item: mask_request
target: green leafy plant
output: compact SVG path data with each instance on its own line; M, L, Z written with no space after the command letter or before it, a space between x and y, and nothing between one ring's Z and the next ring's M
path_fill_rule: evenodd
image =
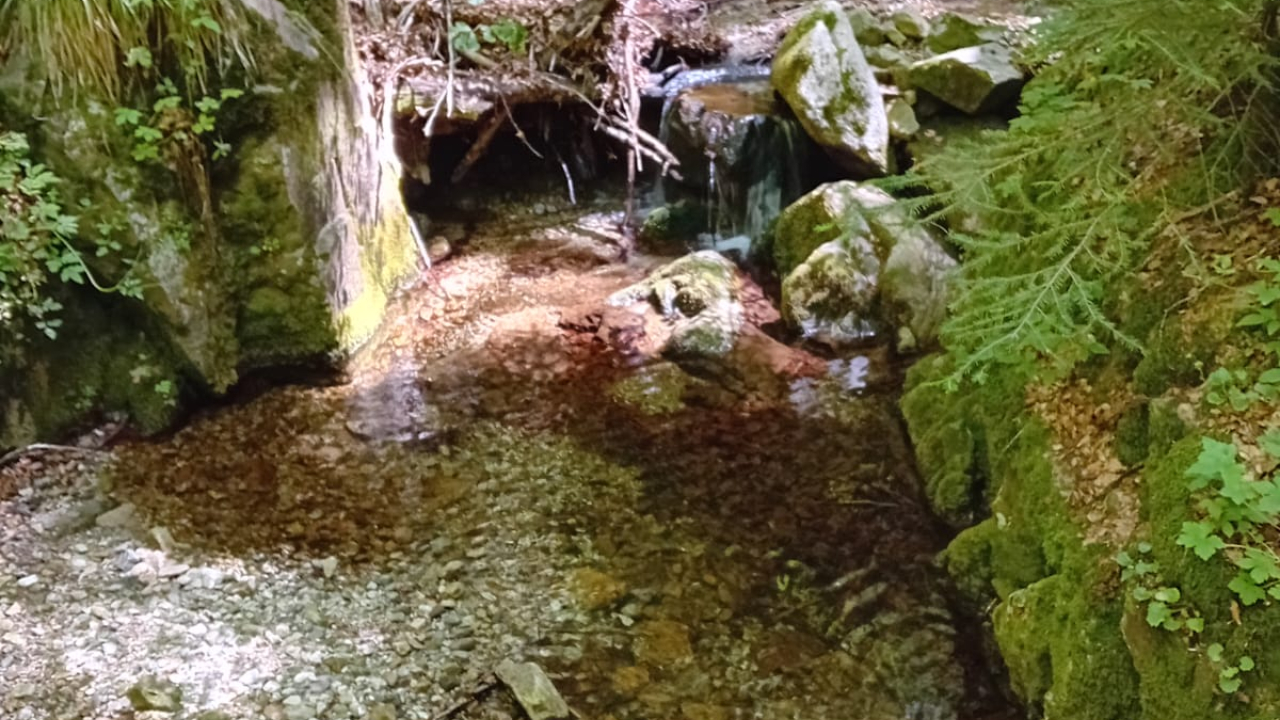
M1255 662L1251 656L1245 655L1240 656L1233 665L1225 662L1225 649L1220 643L1213 643L1206 648L1206 655L1219 671L1218 680L1218 689L1224 693L1233 694L1239 690L1243 681L1243 674L1253 671L1256 667Z
M171 79L163 78L156 88L158 98L153 102L148 112L124 106L115 110L115 125L131 132L134 145L132 156L138 162L162 161L164 146L175 142L185 144L194 139L211 135L216 128L218 114L226 101L242 97L244 91L233 88L222 89L216 96L206 95L189 104ZM231 146L219 139L212 141L212 158L218 160L230 153Z
M493 24L481 24L474 27L464 22L456 22L450 27L449 36L454 49L465 54L479 54L482 50L482 44L504 48L512 54L522 55L527 48L528 28L521 23L511 18L505 18Z
M1148 625L1171 631L1182 631L1193 635L1204 631L1204 619L1193 607L1183 601L1181 591L1176 587L1166 585L1161 577L1159 564L1150 559L1151 544L1143 542L1136 546L1137 557L1124 550L1114 558L1122 570L1122 581L1133 585L1132 596L1134 600L1145 605L1145 618Z
M1237 322L1237 327L1254 328L1262 335L1266 349L1280 360L1280 260L1273 258L1263 258L1257 261L1257 270L1264 278L1248 286L1246 290L1253 299L1252 309Z
M1132 282L1132 269L1145 257L1153 238L1173 219L1274 168L1275 154L1266 150L1267 103L1273 96L1277 57L1268 47L1261 20L1267 0L1229 0L1207 3L1196 0L1081 0L1064 5L1037 29L1038 41L1028 60L1043 67L1025 89L1019 115L1005 131L985 133L979 140L953 142L923 161L907 181L935 191L914 203L930 218L948 221L964 257L942 339L956 363L952 386L966 379L981 381L996 367L1013 363L1034 370L1041 359L1061 354L1064 348L1091 337L1138 349L1140 339L1127 336L1107 313L1106 302L1120 282Z
M89 284L104 292L120 292L134 297L141 292L141 285L129 273L116 285L108 287L98 281L72 242L80 231L79 219L64 208L58 189L61 180L46 167L31 160L28 140L20 133L0 131L0 327L9 338L24 340L28 326L50 339L56 338L63 322L57 315L63 306L48 293L53 281L76 284ZM99 239L96 254L101 256L121 248L119 244L106 235Z
M1256 478L1239 459L1238 449L1234 444L1205 437L1201 442L1201 453L1185 474L1190 480L1189 487L1200 495L1197 505L1204 519L1184 522L1176 542L1207 562L1222 553L1240 571L1228 585L1244 606L1252 606L1265 599L1280 600L1280 557L1268 541L1264 531L1280 524L1280 477ZM1274 457L1280 457L1280 431L1272 430L1260 437L1259 446Z

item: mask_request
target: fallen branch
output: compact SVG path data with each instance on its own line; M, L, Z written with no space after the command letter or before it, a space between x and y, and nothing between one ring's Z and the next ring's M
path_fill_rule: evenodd
M4 467L32 454L45 453L67 452L84 455L99 456L105 457L110 455L110 451L72 446L36 443L14 450L0 457L0 468Z
M487 150L497 133L508 117L506 109L497 109L489 121L480 131L476 139L461 162L455 169L451 177L451 181L456 184L462 180L470 169L483 155Z

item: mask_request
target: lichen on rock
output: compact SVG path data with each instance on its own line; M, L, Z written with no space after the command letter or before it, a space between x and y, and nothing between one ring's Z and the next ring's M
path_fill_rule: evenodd
M892 170L892 160L889 150L889 130L880 88L856 38L854 28L840 4L826 1L810 13L786 36L773 62L772 84L795 113L809 135L848 171L865 175L884 175Z

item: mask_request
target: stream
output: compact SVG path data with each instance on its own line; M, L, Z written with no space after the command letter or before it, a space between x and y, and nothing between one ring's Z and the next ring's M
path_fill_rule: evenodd
M249 388L161 440L125 440L108 460L26 461L27 484L0 505L0 648L0 713L12 719L133 717L129 693L147 682L160 697L181 690L177 717L287 720L432 718L469 694L505 657L538 662L583 718L966 720L1006 717L1007 708L983 665L976 631L950 609L949 590L932 560L945 541L924 504L895 406L901 371L882 350L823 360L824 378L783 378L745 390L666 362L638 362L600 339L604 300L669 259L641 255L616 263L620 196L604 186L571 207L560 192L499 198L473 214L445 220L460 250L405 295L338 385ZM493 693L457 717L515 717L512 702Z

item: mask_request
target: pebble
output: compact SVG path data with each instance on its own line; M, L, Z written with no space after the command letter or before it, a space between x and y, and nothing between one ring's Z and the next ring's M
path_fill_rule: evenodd
M28 575L20 578L17 582L18 587L23 588L31 588L39 582L39 577L36 575Z

